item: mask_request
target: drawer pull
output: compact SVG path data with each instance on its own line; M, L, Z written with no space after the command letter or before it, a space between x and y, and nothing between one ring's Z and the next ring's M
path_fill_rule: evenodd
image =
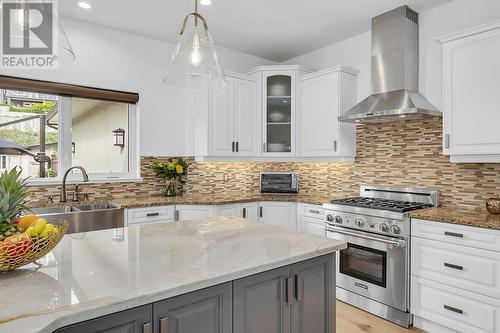
M168 318L166 317L164 318L162 318L158 321L160 321L160 333L168 333L169 328L168 327Z
M318 214L320 214L320 211L318 210L309 210L309 213Z
M243 218L246 218L247 216L246 212L246 208L243 208Z
M460 314L463 314L463 310L453 307L446 305L444 305L444 309Z
M464 236L463 234L451 232L445 231L444 234L446 236L456 237L459 238L463 238Z
M142 333L152 333L152 327L151 323L145 323L147 324L143 324L142 329Z
M296 274L298 275L295 275L295 296L297 301L300 302L302 301L302 277L300 274Z
M285 282L286 282L286 303L289 305L293 304L292 303L292 278L290 277L288 278L287 278Z
M364 284L356 282L354 283L355 285L356 286L363 289L368 290L368 286Z
M444 263L444 266L450 268L463 271L464 267L463 269L463 266L447 263Z
M154 212L156 213L147 213L146 216L149 217L159 216L161 214L158 212Z

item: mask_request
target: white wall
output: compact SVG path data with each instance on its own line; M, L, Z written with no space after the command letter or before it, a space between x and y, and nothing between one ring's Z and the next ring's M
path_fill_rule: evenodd
M128 129L128 104L103 102L91 109L84 112L77 117L73 116L71 137L75 145L75 153L73 154L72 165L84 165L88 173L110 173L129 172L129 165L128 152L129 148ZM114 146L114 137L112 131L118 128L126 129L125 138L125 144L124 148Z
M435 39L443 35L491 21L500 19L500 0L456 0L442 6L420 13L420 76L419 80L420 92L438 109L442 110L442 57L441 44ZM349 39L286 61L285 64L300 64L317 70L336 65L343 65L353 67L361 71L358 80L358 102L370 94L371 44L371 32L366 32Z
M175 45L73 20L63 19L63 25L77 57L75 62L60 66L58 70L38 70L34 71L20 70L0 70L1 74L83 85L94 87L135 92L141 94L138 106L140 129L140 155L145 156L152 155L161 156L184 155L193 155L192 119L196 114L186 115L186 108L193 98L186 92L182 93L164 85L162 81ZM253 56L223 48L218 47L219 56L225 69L239 72L243 72L255 66L272 64L272 62Z

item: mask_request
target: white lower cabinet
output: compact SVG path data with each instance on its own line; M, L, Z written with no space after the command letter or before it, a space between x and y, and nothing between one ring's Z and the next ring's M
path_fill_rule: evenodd
M177 205L176 208L177 220L179 221L197 219L208 218L216 216L216 207L211 205Z
M245 203L241 204L239 208L240 212L239 216L246 218L250 220L257 221L259 220L258 209L259 211L259 205L256 201L251 203Z
M259 222L267 223L276 225L285 228L292 230L297 230L296 211L296 202L259 202Z
M297 206L297 230L305 232L311 234L325 237L325 226L323 218L324 211L322 207L323 206L298 203Z
M175 221L175 205L170 205L168 206L156 206L141 208L126 209L124 214L125 218L125 226L149 223L169 221Z
M412 313L417 316L438 324L454 332L469 333L496 333L500 332L500 300L439 283L431 280L416 277L412 277L412 284L411 305ZM430 333L438 333L437 330ZM443 328L442 332L446 332Z
M415 315L415 326L431 332L492 333L500 333L500 249L497 244L500 237L500 231L421 220L412 220L411 257L411 313Z
M234 204L224 205L220 205L216 206L216 211L215 216L233 216L246 218L254 221L258 221L258 202L252 202L250 203Z
M450 244L444 244L440 242L418 238L414 238L411 245L412 249L412 271L414 275L480 294L500 299L500 252L496 252Z
M238 204L231 204L229 205L220 205L216 206L216 211L215 216L241 216L240 213L240 205Z

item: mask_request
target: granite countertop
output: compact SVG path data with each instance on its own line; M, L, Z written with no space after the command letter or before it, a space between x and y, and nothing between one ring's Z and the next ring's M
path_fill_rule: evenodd
M218 217L199 220L141 225L125 228L66 235L58 246L40 261L43 265L39 270L33 270L34 266L0 274L0 297L3 305L0 309L0 332L50 332L63 326L157 301L305 260L334 252L346 248L344 242L287 230L275 226L233 217Z
M139 196L131 198L122 199L112 198L108 201L125 208L137 208L155 206L180 205L220 205L242 203L262 201L297 202L308 204L321 205L335 199L343 198L347 195L341 193L337 194L311 193L305 194L271 194L249 193L224 193L222 194L210 194L188 195L175 197L155 196ZM29 204L30 208L38 208L42 207L81 204L85 204L82 202L78 203L68 202L63 204L59 203L39 203ZM101 203L104 201L93 201L90 203Z
M490 214L485 209L467 210L460 210L460 208L454 207L440 207L436 208L430 208L409 213L409 216L412 218L442 222L469 226L483 228L500 230L500 214Z
M168 205L178 204L195 205L219 205L263 201L298 202L317 205L321 205L337 198L346 197L340 193L339 195L311 194L272 194L234 193L232 194L212 194L190 195L175 197L139 197L127 199L114 199L112 202L119 205L124 208L133 208Z

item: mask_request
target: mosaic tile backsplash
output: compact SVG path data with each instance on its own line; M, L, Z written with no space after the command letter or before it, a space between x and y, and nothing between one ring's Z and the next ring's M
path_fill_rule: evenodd
M259 191L259 174L260 170L279 171L298 171L300 175L300 192L304 194L315 193L357 195L361 184L373 184L393 186L439 188L441 195L441 205L447 207L457 207L462 210L482 209L485 199L500 195L500 164L453 164L449 162L449 157L441 155L441 145L442 125L440 117L392 123L363 125L357 127L357 157L355 163L260 163L249 163L195 162L191 158L187 184L184 185L184 194L211 194L215 193L248 192L255 193ZM100 200L119 198L131 198L135 196L160 196L164 187L164 182L156 177L147 166L155 157L142 157L141 162L141 174L144 180L140 183L117 183L82 185L83 192L92 194L90 198ZM56 200L60 189L56 186L33 187L32 201L39 203L47 200L48 195L53 195ZM228 177L224 181L224 173Z

